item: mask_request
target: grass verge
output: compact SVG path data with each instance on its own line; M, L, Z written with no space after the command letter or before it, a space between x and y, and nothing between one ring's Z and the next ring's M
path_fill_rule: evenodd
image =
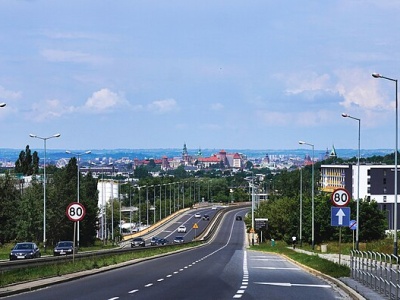
M8 285L13 284L30 281L46 278L60 276L87 270L97 269L104 267L137 259L152 257L157 255L169 253L178 250L186 248L190 248L200 244L201 243L190 243L188 244L176 245L167 247L147 248L122 254L98 257L94 255L88 258L72 261L69 257L63 261L56 264L5 271L0 272L0 287L4 287Z
M306 266L325 274L335 278L344 277L350 277L350 268L346 266L340 265L331 261L322 258L317 255L310 255L294 251L284 242L278 242L273 246L265 243L259 245L251 246L251 249L259 251L277 253L286 256L299 263Z

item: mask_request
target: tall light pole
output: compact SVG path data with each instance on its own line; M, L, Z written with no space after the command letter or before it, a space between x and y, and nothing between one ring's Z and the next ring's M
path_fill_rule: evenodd
M302 168L300 168L300 222L299 239L300 247L302 247L302 213L303 215L302 208L303 204L302 203Z
M393 252L396 257L398 252L397 231L397 183L398 185L397 179L398 165L397 161L398 151L398 80L396 79L391 78L383 76L380 74L376 73L372 73L373 78L380 78L395 82L395 112L396 116L395 117L395 163L394 186L394 221L394 243Z
M356 216L356 225L357 223L356 230L356 250L359 250L359 231L360 227L359 218L359 213L360 207L359 209L360 195L360 134L361 122L360 118L357 118L349 115L345 113L342 113L342 117L354 119L354 120L358 121L358 148L357 169L357 173L358 171L357 178L357 195Z
M5 107L6 105L6 103L0 103L0 107Z
M44 142L44 165L43 184L43 211L43 245L45 253L46 251L46 180L46 141L49 139L53 138L57 138L62 136L58 133L48 137L41 137L34 134L30 134L29 136L33 138L37 138L43 140Z
M314 250L315 243L314 224L314 202L314 144L311 144L303 141L299 141L299 144L302 144L307 145L312 147L312 250Z
M66 153L69 154L77 156L77 202L80 203L80 156L84 155L85 154L89 154L92 152L89 150L82 153L74 153L68 150L66 150ZM77 225L77 247L79 250L80 242L80 233L79 226L80 222L78 220Z

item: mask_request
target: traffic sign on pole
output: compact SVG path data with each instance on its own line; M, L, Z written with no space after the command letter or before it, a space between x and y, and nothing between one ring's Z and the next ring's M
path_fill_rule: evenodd
M348 207L331 207L331 226L349 226L350 218L350 208Z
M331 201L334 206L339 207L346 207L350 202L351 198L350 194L346 189L342 188L339 188L334 190L331 196Z
M70 220L74 222L82 221L86 213L85 207L81 203L75 202L73 202L69 204L66 210L66 214L69 219Z

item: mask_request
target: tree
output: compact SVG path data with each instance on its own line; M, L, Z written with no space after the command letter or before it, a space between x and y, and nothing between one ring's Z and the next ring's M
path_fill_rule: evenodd
M18 159L15 163L15 172L17 173L21 173L28 176L34 174L38 174L39 167L39 158L37 152L35 151L32 156L30 148L29 150L29 145L27 145L25 151L21 151Z
M15 238L17 233L16 230L16 224L18 219L16 216L20 202L20 192L16 188L16 182L7 174L5 178L0 178L0 199L1 203L0 216L0 243L8 242Z

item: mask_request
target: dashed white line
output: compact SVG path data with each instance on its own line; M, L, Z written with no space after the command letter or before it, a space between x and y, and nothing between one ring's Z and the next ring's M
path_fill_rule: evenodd
M152 283L148 283L150 284L146 284L145 287L150 287L154 284Z
M131 291L127 292L130 294L131 294L135 293L139 291L140 290L136 289Z

